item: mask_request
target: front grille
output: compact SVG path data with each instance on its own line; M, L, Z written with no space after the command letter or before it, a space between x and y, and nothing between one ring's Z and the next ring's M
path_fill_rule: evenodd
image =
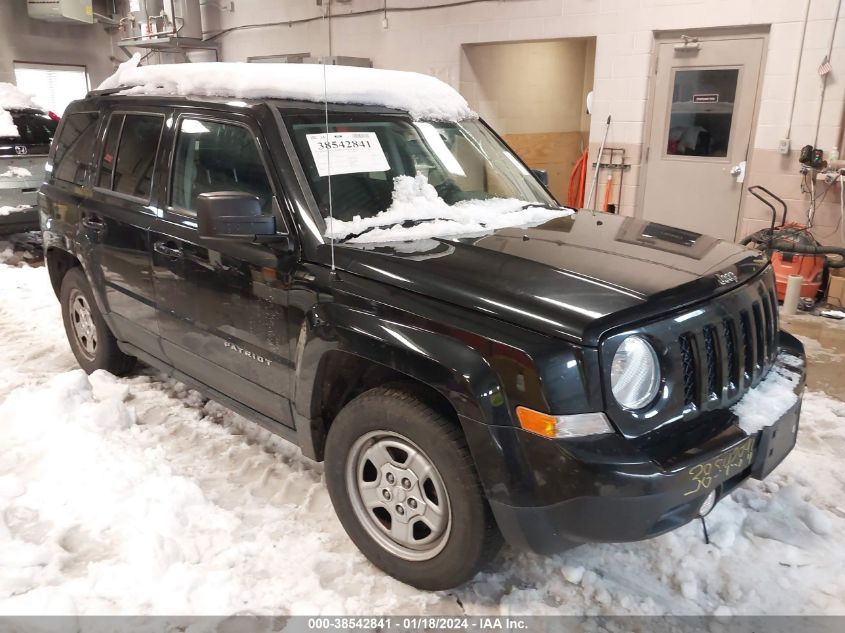
M730 387L734 387L739 383L738 366L738 362L734 326L734 320L725 318L722 323L724 342L725 340L725 352L728 359L728 378Z
M777 351L778 314L776 298L770 284L759 282L756 287L739 298L733 298L731 304L742 304L740 308L717 320L705 317L692 329L680 333L678 338L685 405L701 410L711 409L735 402L750 388L757 385L774 362ZM718 299L712 303L718 305Z
M689 337L685 336L680 336L679 343L681 354L685 404L689 405L695 402L697 388L696 387L696 370L691 343Z
M708 397L714 397L718 395L720 386L718 377L719 371L715 340L714 329L711 325L703 328L703 335L705 351L705 359L707 370Z

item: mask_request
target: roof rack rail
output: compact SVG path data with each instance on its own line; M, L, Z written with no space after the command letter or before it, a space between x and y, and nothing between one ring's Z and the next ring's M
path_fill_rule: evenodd
M126 86L117 87L99 90L91 90L86 94L86 98L98 96L107 96L119 94L121 92L130 88L131 87ZM188 96L184 95L177 95L167 94L157 95L136 94L132 95L119 95L122 96L130 96L138 98L149 98L156 97L160 98L164 97L172 99L188 99Z
M97 89L93 90L89 90L85 97L111 95L126 89L123 85L119 87L111 88L99 90Z

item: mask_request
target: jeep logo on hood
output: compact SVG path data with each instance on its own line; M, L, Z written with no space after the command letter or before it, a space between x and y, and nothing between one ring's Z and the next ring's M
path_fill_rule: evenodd
M716 279L720 285L726 285L738 282L738 278L736 274L731 271L716 274Z

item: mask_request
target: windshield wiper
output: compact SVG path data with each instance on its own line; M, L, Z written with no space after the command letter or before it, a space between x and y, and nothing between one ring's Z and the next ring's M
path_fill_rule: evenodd
M530 207L535 208L539 208L551 210L566 210L570 208L562 205L558 205L543 203L526 203L518 207L520 211Z
M361 236L374 230L381 229L389 229L395 227L410 228L421 224L445 219L434 217L436 218L431 218L411 220L411 219L400 222L369 227L360 232L348 234L337 240L338 243L343 243Z

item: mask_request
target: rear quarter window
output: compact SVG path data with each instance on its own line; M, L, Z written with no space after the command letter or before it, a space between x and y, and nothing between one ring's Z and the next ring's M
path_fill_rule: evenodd
M56 145L53 161L53 177L58 180L72 183L81 186L85 185L88 173L91 167L96 136L99 113L93 112L68 114L64 119Z

